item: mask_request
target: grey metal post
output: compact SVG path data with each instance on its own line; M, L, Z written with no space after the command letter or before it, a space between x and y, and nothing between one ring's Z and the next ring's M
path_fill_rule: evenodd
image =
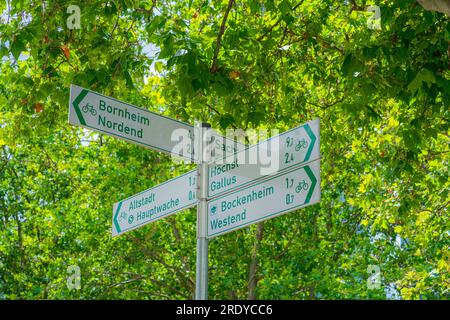
M208 241L206 237L207 235L207 191L208 167L207 163L208 157L205 157L205 149L207 149L207 141L205 139L205 131L211 126L206 123L202 123L198 131L199 131L198 149L199 153L200 161L197 167L198 169L198 191L197 193L199 201L197 207L197 245L196 268L196 283L195 300L207 300L208 296Z

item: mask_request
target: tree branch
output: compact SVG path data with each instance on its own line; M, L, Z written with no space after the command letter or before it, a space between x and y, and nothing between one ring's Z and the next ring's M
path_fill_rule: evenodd
M263 236L264 222L257 223L257 228L256 232L254 245L252 253L252 257L249 269L248 293L248 300L256 300L256 290L257 284L260 279L258 276L258 253L260 249Z
M216 109L207 103L204 104L210 109L215 112L219 115L221 115L221 113Z
M182 240L179 229L178 230L177 223L174 217L171 217L170 222L172 224L174 236L178 244L181 245L182 241ZM181 266L186 274L188 275L191 274L191 270L188 263L187 258L185 255L181 255L180 257L181 261ZM190 279L189 275L188 278Z
M173 272L178 275L179 278L184 285L187 290L194 290L195 286L195 284L193 280L188 276L179 270L174 265L170 265L161 257L155 252L151 250L144 246L138 238L131 236L128 238L131 239L134 243L138 244L144 255L151 258L162 265L167 269L172 271Z
M325 110L339 103L343 102L344 98L344 97L341 98L331 103L323 103L323 105L319 105L319 104L308 101L306 101L306 103L317 107Z
M121 286L132 282L139 281L145 278L145 277L141 275L138 277L130 279L120 282L111 284L106 287L106 290L108 290L112 288L117 286Z
M153 14L153 11L156 6L156 0L152 0L152 5L150 9L148 10L144 8L137 8L136 11L139 12L143 13L150 16Z
M229 0L227 8L224 14L219 32L216 42L216 47L215 49L211 67L209 72L213 73L217 72L218 66L217 68L217 63L218 55L220 50L222 38L225 30L226 24L227 19L230 11L234 3L234 0Z
M344 54L344 50L338 47L332 43L327 42L326 40L318 35L314 35L313 37L314 39L323 43L324 47L329 48L336 50L342 54Z
M133 277L134 278L129 279L116 283L111 284L107 286L106 287L106 291L108 291L114 287L121 286L134 282L138 281L145 280L149 281L158 286L167 288L169 290L183 297L187 298L186 295L177 289L171 286L166 282L159 281L148 276L132 273L126 273L129 275ZM159 296L165 295L161 293L155 295L161 295ZM154 294L156 293L152 293L150 294Z
M204 104L210 109L215 112L220 116L221 114L218 110L207 103ZM237 126L235 124L231 123L229 124L235 129L237 129Z
M268 34L272 32L272 31L276 26L282 22L282 17L280 17L264 34L257 38L257 41L260 41L265 38ZM296 10L304 1L305 0L302 0L294 6L291 10L292 11Z

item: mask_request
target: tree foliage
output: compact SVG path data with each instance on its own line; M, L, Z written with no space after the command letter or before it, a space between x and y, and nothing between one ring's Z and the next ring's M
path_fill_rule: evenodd
M444 299L449 297L449 213L450 27L447 15L425 10L413 0L348 1L234 0L144 1L135 0L77 1L81 11L81 29L68 29L67 1L14 0L1 2L0 47L0 299L176 299L193 297L195 278L195 208L112 239L110 233L113 203L192 169L188 165L174 164L168 156L71 126L67 121L69 86L73 83L193 124L194 119L210 122L214 128L275 128L285 130L317 117L321 119L321 164L322 196L321 203L220 237L210 242L210 298L307 299L382 299L392 297L407 299ZM67 266L79 265L82 277L80 290L67 289ZM367 28L368 5L380 6L381 30ZM367 288L368 266L379 266L382 285L377 289Z

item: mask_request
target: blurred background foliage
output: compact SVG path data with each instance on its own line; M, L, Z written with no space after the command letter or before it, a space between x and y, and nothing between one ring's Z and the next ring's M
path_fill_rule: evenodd
M113 203L190 170L192 166L173 164L170 157L106 136L99 135L68 124L69 85L73 83L186 122L205 120L221 131L229 127L285 130L317 117L321 119L322 203L216 238L210 242L210 299L449 299L449 268L449 209L450 29L447 15L426 10L415 1L241 0L141 1L137 0L75 1L81 10L80 29L68 29L67 1L8 0L0 2L0 245L0 299L193 299L195 279L195 209L188 210L113 239L110 234ZM81 268L81 290L67 289L67 267L75 264ZM367 27L368 5L379 5L381 16L380 30ZM368 288L369 266L380 267L381 287Z

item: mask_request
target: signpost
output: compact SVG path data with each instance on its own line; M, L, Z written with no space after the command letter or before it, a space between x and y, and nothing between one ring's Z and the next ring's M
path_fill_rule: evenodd
M181 149L176 147L181 141L172 141L172 133L178 129L182 129L186 136L193 136L194 127L188 124L172 119L106 96L100 94L72 84L70 93L69 114L69 122L80 126L113 136L152 149L170 154L173 154L173 150ZM192 145L186 145L186 149L184 153L175 154L189 160L195 160L192 149Z
M197 168L180 176L118 202L113 206L112 237L117 236L168 216L180 211L197 205L197 228L196 299L207 300L208 290L208 239L315 203L320 202L320 182L319 119L314 120L255 145L249 147L222 136L205 124L197 127L166 117L75 85L71 85L69 108L69 123L95 130L142 146L197 162ZM256 155L257 160L261 158L261 152L265 152L272 163L239 162L249 155Z
M200 143L199 152L201 161L198 166L198 176L199 180L198 191L198 198L199 200L197 208L197 236L196 259L196 285L195 298L198 300L206 300L208 293L208 250L207 227L207 177L208 167L206 159L208 155L206 153L204 149L207 145L203 138L201 145ZM206 123L202 123L199 129L202 138L207 131L210 125Z
M246 187L209 201L208 206L208 238L212 238L225 233L230 232L248 225L281 215L296 209L314 204L320 202L320 160L316 160L302 167L293 169L281 175L273 176L268 179Z
M113 211L112 236L117 236L129 231L173 214L179 211L195 206L197 203L197 170L193 170L189 172L144 191L119 202L114 204Z
M189 124L157 114L101 94L75 85L71 85L69 108L69 122L73 124L100 132L158 151L178 156L188 160L198 162L200 158L194 147L195 127ZM217 160L232 155L236 152L245 149L245 145L222 136L214 130L210 128L213 141L212 149L214 156L212 160ZM179 133L173 135L174 131Z
M249 184L265 177L262 170L265 166L257 164L239 163L240 159L245 159L252 155L257 155L257 159L261 158L260 154L268 152L272 153L272 169L268 165L265 171L275 174L309 161L319 158L319 120L316 119L265 141L261 142L235 154L227 157L224 161L219 160L211 164L209 168L208 197L213 197Z

